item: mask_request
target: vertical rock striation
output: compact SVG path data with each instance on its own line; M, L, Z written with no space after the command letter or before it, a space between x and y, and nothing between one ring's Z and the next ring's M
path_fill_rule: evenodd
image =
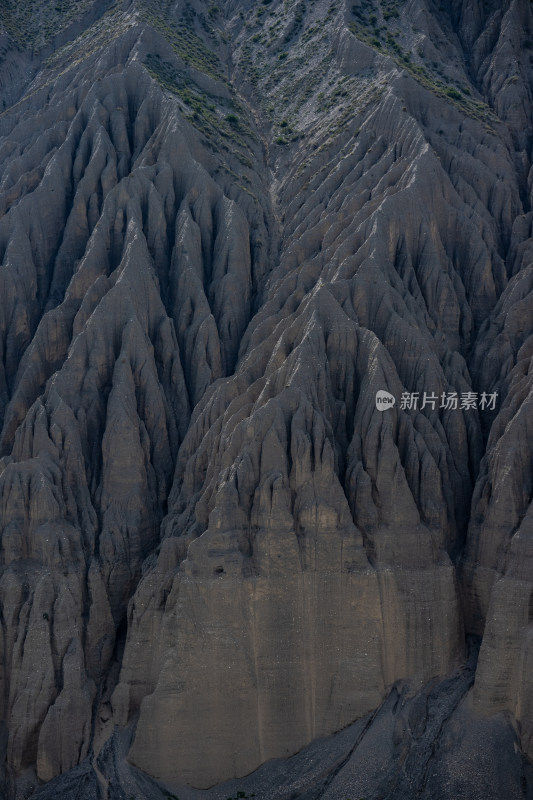
M58 777L65 793L78 776L88 792L115 792L116 736L127 761L156 779L202 788L249 773L270 759L286 757L377 709L395 683L408 681L412 692L455 671L465 659L465 633L483 638L473 688L460 715L476 740L480 717L505 712L518 722L523 752L533 755L531 497L531 205L531 3L433 3L428 0L291 3L148 2L42 5L39 27L27 18L29 3L0 11L0 652L1 712L5 794L15 799ZM497 394L495 408L468 408L467 393ZM374 399L380 389L396 397L394 408L381 412ZM509 748L512 737L500 722L486 725ZM458 696L449 707L434 697L442 718L455 713ZM442 695L455 698L454 678ZM456 407L441 400L456 393Z

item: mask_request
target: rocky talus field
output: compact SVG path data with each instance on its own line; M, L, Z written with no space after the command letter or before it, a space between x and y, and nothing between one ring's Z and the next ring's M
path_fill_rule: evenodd
M533 797L533 2L520 0L0 0L0 797L4 800L209 800L513 800ZM376 392L387 391L396 403L384 411L376 407Z

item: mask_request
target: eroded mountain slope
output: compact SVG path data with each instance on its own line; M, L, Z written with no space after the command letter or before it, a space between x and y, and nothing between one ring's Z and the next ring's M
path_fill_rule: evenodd
M6 109L0 117L0 254L2 602L2 677L6 792L20 797L83 762L89 790L114 796L109 754L121 735L120 755L155 778L201 787L244 775L271 758L283 758L377 708L395 682L408 679L412 690L453 671L465 659L465 632L484 637L468 714L509 712L519 721L523 748L529 754L532 692L529 676L531 568L529 406L531 227L531 5L527 2L436 5L431 2L202 3L151 2L64 8L56 39L32 39L32 56L14 36L14 9L3 11L5 51L0 80ZM498 393L496 409L441 408L441 396ZM380 388L397 397L396 407L382 414L374 404ZM418 408L400 407L402 393L419 393Z

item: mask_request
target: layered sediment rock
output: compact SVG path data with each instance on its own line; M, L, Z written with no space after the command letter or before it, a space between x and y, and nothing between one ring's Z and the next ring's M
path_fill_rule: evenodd
M0 349L1 693L6 793L25 792L72 770L93 793L108 786L115 738L122 735L121 756L156 779L203 788L250 772L269 759L286 757L375 710L399 680L418 690L431 678L448 676L465 659L465 633L483 637L468 718L506 712L520 722L521 746L532 756L530 454L531 114L530 3L515 0L506 7L457 2L440 11L422 0L403 3L219 4L83 4L51 39L31 28L33 52L15 37L16 12L4 10L0 37ZM468 408L467 393L496 394L494 408ZM379 389L396 397L395 407L382 413L374 402Z

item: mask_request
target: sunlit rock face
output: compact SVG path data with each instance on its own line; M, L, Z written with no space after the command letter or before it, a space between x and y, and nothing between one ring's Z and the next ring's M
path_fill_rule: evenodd
M530 1L494 2L411 0L218 1L42 2L23 0L0 7L0 692L2 791L11 800L53 797L163 799L158 780L187 797L227 798L239 785L208 788L247 775L272 759L285 759L344 728L357 733L328 738L321 774L303 771L304 757L265 767L246 783L259 799L351 796L402 798L478 798L533 797L528 757L533 759L533 371L533 216L531 204L533 13ZM370 757L383 766L374 774L362 767ZM499 773L489 782L483 762Z

